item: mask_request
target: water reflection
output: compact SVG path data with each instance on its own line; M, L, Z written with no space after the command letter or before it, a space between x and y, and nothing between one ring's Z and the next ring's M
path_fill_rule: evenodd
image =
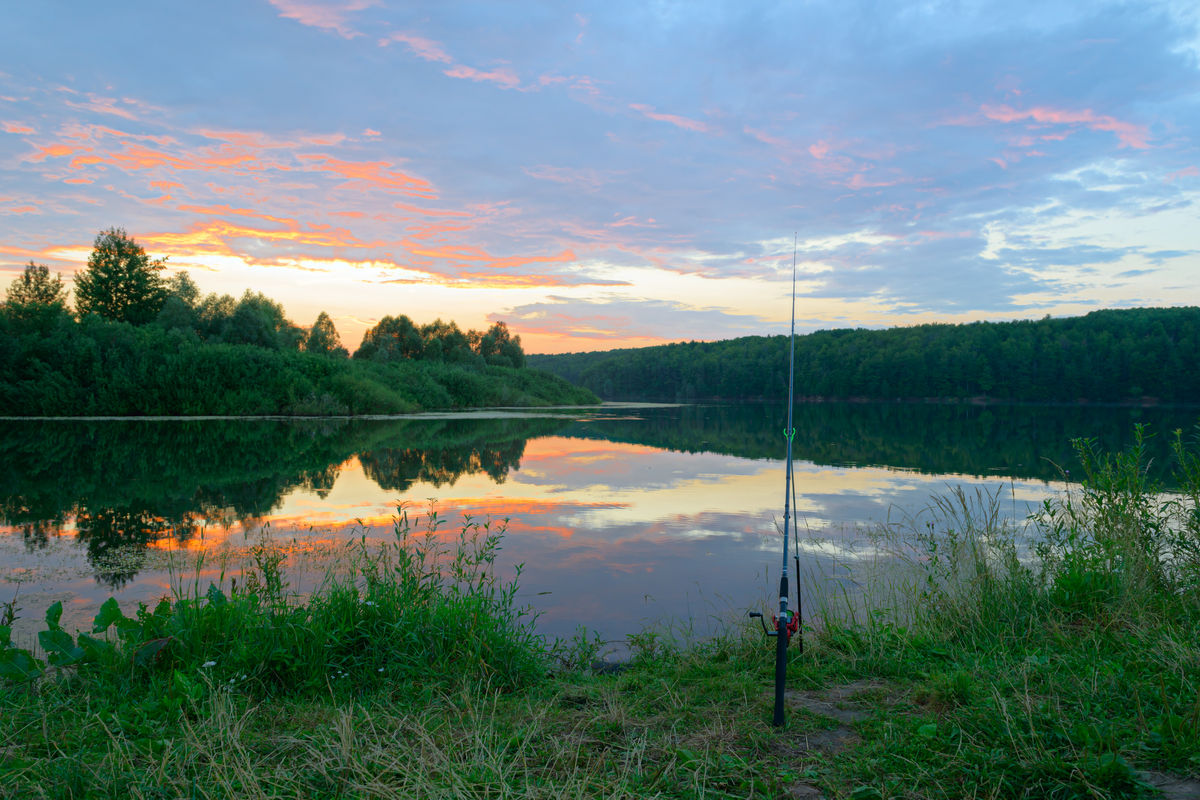
M452 531L464 516L509 520L502 567L510 573L523 562L522 597L540 610L543 631L564 636L581 624L615 640L653 621L675 621L704 630L709 616L734 612L769 596L778 562L783 408L769 406L623 409L574 417L549 415L387 420L120 422L0 422L0 518L0 559L6 581L22 583L23 605L34 612L65 595L79 622L112 591L123 603L154 598L169 584L160 552L165 548L198 552L251 543L263 536L335 545L353 536L389 537L397 502L422 510L433 497ZM886 405L800 406L797 415L797 515L806 537L806 569L826 575L863 554L860 528L920 510L949 485L1006 485L1007 513L1020 519L1071 465L1070 437L1095 436L1108 448L1124 447L1137 420L1161 432L1193 425L1193 411ZM1153 440L1156 463L1168 464L1165 435Z

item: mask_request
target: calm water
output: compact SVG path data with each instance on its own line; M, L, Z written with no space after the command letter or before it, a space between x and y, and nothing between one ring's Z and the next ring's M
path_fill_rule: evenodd
M508 576L522 563L520 598L540 612L539 625L547 635L568 635L581 625L614 642L653 623L689 624L703 632L716 620L764 604L777 582L783 493L783 406L612 407L579 413L480 413L385 420L57 421L0 421L0 603L16 594L29 631L49 603L63 599L67 624L85 627L98 604L112 594L130 608L169 592L173 580L219 580L222 558L230 576L249 547L264 541L293 548L292 585L302 590L320 576L332 552L354 537L390 537L398 503L424 518L433 502L446 532L456 532L463 518L508 520L500 568ZM1158 432L1156 462L1167 464L1166 432L1195 425L1194 411L913 405L823 404L797 407L795 446L798 520L805 537L805 570L837 579L868 553L863 530L919 511L951 486L1003 488L1006 513L1023 518L1031 505L1061 489L1065 471L1075 469L1069 439L1095 436L1106 448L1124 447L1138 421Z

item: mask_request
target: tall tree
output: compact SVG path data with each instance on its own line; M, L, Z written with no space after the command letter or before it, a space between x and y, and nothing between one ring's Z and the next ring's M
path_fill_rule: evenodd
M513 337L504 322L498 321L491 326L485 333L477 336L475 343L476 350L485 360L488 364L504 366L521 367L525 366L525 356L519 336Z
M165 265L165 259L151 260L140 245L121 228L111 228L98 233L86 269L76 275L75 284L77 310L81 316L91 313L113 320L144 324L155 319L167 298L167 289L161 273Z
M322 311L310 329L304 342L304 351L311 353L317 353L339 357L345 357L349 354L342 345L339 335L332 320L326 312Z
M67 291L60 276L51 277L48 267L31 261L25 268L22 274L7 288L5 301L2 305L4 313L13 319L25 321L47 319L68 313L67 300Z
M358 349L354 354L355 359L370 359L378 361L389 361L403 359L420 359L423 355L423 343L421 331L410 318L405 315L394 317L389 315L382 318L377 325L367 331Z
M259 293L247 289L236 306L223 335L223 342L235 344L250 344L280 350L298 350L304 336L303 330L286 318L282 305Z

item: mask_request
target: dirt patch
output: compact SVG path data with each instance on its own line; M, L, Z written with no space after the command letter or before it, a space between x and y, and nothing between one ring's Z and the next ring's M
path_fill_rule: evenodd
M871 708L892 704L895 700L892 689L885 684L875 681L862 680L828 687L818 690L791 690L786 693L785 702L789 715L815 716L833 723L831 727L796 732L785 747L788 760L799 760L812 755L832 755L858 742L859 738L852 726L871 717ZM822 790L808 783L799 782L783 787L787 797L820 800L826 796Z
M1147 781L1161 792L1164 800L1195 800L1200 797L1200 781L1184 778L1180 778L1157 772L1147 772L1142 775Z

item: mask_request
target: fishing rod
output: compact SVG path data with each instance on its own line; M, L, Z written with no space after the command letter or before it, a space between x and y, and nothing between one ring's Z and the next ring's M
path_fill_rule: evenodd
M789 336L789 371L787 421L784 431L786 443L786 458L782 562L779 589L779 614L773 617L773 626L768 630L761 613L751 612L749 616L759 618L766 635L776 639L776 648L773 726L782 726L786 720L784 712L786 681L787 653L790 637L799 633L800 617L799 589L797 585L797 610L794 614L789 607L788 555L789 533L796 539L797 548L796 559L797 583L799 575L798 538L792 518L792 503L794 491L792 445L795 433L793 423L796 268L797 238L794 234L791 312L791 326ZM799 645L802 653L803 641L799 637Z

